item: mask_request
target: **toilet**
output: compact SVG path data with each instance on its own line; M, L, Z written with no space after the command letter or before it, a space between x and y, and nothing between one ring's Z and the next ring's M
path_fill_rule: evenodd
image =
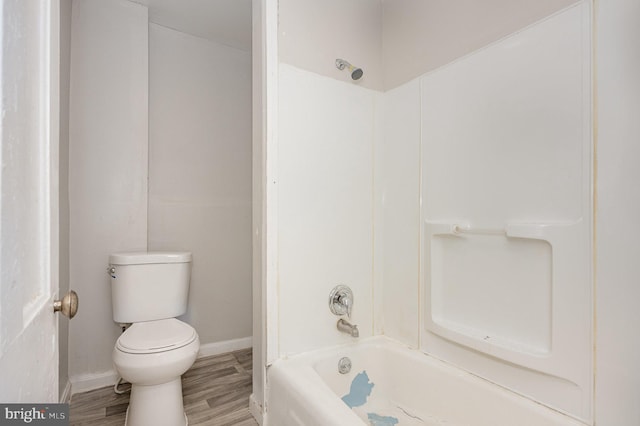
M131 324L117 340L113 353L113 362L119 375L132 385L129 405L126 416L125 426L176 426L189 425L183 406L181 376L193 365L200 347L198 334L190 325L175 318L186 312L191 268L191 252L131 252L110 254L108 271L111 277L113 320L121 324Z

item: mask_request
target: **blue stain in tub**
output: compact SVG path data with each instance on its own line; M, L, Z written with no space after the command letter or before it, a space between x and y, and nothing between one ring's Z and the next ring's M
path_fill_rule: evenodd
M371 393L374 383L370 383L366 371L357 374L353 380L350 387L350 392L341 398L350 408L361 406L365 404L367 399Z
M399 421L397 418L389 416L383 416L373 413L368 413L367 415L371 426L393 426L399 423Z

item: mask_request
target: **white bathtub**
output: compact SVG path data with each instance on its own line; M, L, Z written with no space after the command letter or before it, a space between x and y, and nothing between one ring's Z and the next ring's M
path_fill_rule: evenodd
M360 426L370 424L376 426L442 425L453 426L534 426L585 425L578 421L415 350L409 349L385 337L372 337L355 344L336 347L299 355L289 359L276 361L268 370L268 406L266 420L268 426ZM365 404L351 409L341 398L349 393L354 378L365 370L373 386ZM352 362L351 372L343 375L338 372L338 360L346 355ZM362 383L363 375L357 381Z

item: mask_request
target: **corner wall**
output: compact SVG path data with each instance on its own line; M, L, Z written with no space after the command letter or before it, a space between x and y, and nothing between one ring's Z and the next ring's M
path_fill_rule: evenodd
M69 153L70 286L79 294L79 312L70 323L69 373L74 383L81 382L89 386L96 380L103 385L111 383L114 375L111 356L114 343L120 333L118 325L113 322L110 283L106 270L109 254L118 251L145 250L147 245L147 170L148 124L147 115L148 93L148 25L147 8L125 0L73 0L72 12ZM74 392L82 391L82 386L74 386Z
M543 0L539 1L517 0L460 0L453 2L437 0L394 0L382 2L382 71L385 91L399 86L425 73L465 55L504 37L576 2L576 0Z
M308 71L346 82L352 82L347 70L336 69L335 60L341 58L364 70L364 76L353 84L371 89L382 90L382 82L381 53L382 5L379 0L279 0L279 23L278 36L280 61Z
M251 285L251 125L251 58L248 52L225 46L152 23L149 27L149 181L148 250L184 250L193 252L193 260L188 309L183 319L198 331L203 350L222 343L246 347L251 345L252 326Z
M299 76L295 87L280 90L279 145L279 159L309 161L300 146L320 134L318 130L307 131L323 122L323 129L340 129L341 124L319 105L332 102L335 110L359 89L388 90L374 107L375 117L366 124L357 120L350 122L355 127L362 125L372 131L372 187L360 187L361 192L373 191L371 239L372 271L363 277L369 284L373 334L382 333L415 347L419 345L419 248L420 156L419 83L416 77L497 40L575 2L571 0L538 2L534 4L494 0L489 5L466 2L461 8L434 1L416 2L399 0L391 2L321 2L280 0L279 5L279 60L281 68L298 70L284 73L289 77ZM282 238L290 218L279 214L278 230L279 256L279 283L268 283L269 288L276 287L281 295L279 313L290 312L280 319L279 339L281 355L296 344L281 343L295 340L299 332L288 331L282 321L289 321L294 309L281 305L287 297L289 274L286 247L296 241L303 247L314 245L306 240L310 235L298 227L298 235ZM335 57L342 57L365 69L363 81L352 81L347 74L334 68ZM323 170L308 167L298 176L278 176L279 198L288 197L282 186L300 176L319 175ZM343 83L342 95L328 88L322 93L315 93L312 88L325 83L321 76ZM316 109L308 109L306 116L281 116L314 101L318 104ZM342 151L347 144L335 144L335 165L329 162L323 167L328 170L343 161ZM307 149L314 150L320 139L325 146L340 138L338 130L331 135L326 134ZM286 129L299 127L295 143L286 141ZM312 226L326 227L332 218L324 217ZM301 288L315 288L306 279ZM334 190L333 201L338 200L339 192ZM299 349L318 346L300 344ZM294 146L297 151L280 152ZM359 168L363 161L353 160ZM293 225L300 227L300 218ZM281 70L280 83L284 82ZM296 281L303 275L298 272Z
M121 329L113 322L110 282L105 272L110 252L148 250L185 250L194 253L188 311L184 319L195 327L200 337L202 354L212 354L251 346L251 125L251 54L157 25L148 23L147 8L128 1L74 0L71 45L71 63L69 172L71 287L79 293L80 307L78 315L70 324L69 363L74 393L111 384L115 377L111 354Z

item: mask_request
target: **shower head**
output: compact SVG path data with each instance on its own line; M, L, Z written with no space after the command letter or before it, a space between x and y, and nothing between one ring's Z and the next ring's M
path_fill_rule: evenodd
M342 59L336 59L336 67L341 70L343 70L346 68L350 71L351 75L352 80L358 80L363 76L363 72L361 68L358 68L352 65L348 62Z

